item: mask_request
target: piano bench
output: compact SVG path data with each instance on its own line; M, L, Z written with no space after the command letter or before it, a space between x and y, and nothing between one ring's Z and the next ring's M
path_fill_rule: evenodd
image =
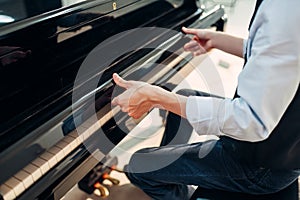
M299 200L299 184L297 179L296 181L286 188L276 193L263 195L253 195L241 193L228 192L219 190L209 189L202 188L198 187L192 196L190 200Z

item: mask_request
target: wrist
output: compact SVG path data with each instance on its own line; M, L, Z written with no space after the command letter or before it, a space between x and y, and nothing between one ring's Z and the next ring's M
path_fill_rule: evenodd
M220 46L219 46L221 38L223 34L222 32L214 31L212 32L211 33L211 37L210 35L211 41L212 48L211 46L211 48L221 49L220 48Z
M146 91L148 100L151 104L153 108L157 108L167 110L181 116L186 117L186 105L187 97L170 92L160 87L156 86L150 86L150 88L144 88L148 90Z
M162 102L166 92L168 92L162 88L158 86L151 86L148 91L149 95L148 94L149 101L154 105L158 105L162 103L160 102Z

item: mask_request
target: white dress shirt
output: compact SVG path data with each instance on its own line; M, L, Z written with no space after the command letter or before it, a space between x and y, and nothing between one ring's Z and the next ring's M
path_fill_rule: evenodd
M198 134L219 135L225 135L239 140L252 141L260 141L267 138L278 123L294 96L299 85L300 77L300 11L300 0L265 0L261 5L250 29L249 38L246 40L247 62L239 76L238 81L238 91L239 98L231 99L222 99L210 97L200 97L190 96L187 101L186 110L187 118Z

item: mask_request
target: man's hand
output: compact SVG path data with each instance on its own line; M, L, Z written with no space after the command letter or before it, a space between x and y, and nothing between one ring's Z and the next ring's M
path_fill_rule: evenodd
M113 75L113 79L117 85L121 87L127 89L123 93L116 97L112 101L112 105L119 105L123 112L127 112L129 116L135 118L139 118L142 116L154 107L167 110L174 113L183 116L181 117L186 117L185 109L186 105L187 97L176 94L163 89L160 87L151 85L147 83L138 81L127 81L123 79L115 73Z
M243 58L243 45L244 39L230 35L227 34L223 32L215 31L207 29L191 29L183 27L182 30L184 33L193 35L193 39L189 42L184 45L184 49L193 53L194 56L200 55L206 53L212 49L213 48L215 48L223 51L240 57Z
M184 49L193 53L194 56L200 55L206 53L212 49L213 47L213 43L212 39L215 32L210 30L202 29L191 29L183 27L182 30L184 33L193 35L193 39L189 42L184 45Z
M139 118L149 111L151 109L154 107L154 102L151 101L151 92L155 86L153 86L147 83L138 81L127 81L123 79L117 74L113 74L113 79L116 84L121 87L126 89L123 93L116 97L112 100L112 105L116 105L120 106L121 110L128 113L128 115L134 118Z

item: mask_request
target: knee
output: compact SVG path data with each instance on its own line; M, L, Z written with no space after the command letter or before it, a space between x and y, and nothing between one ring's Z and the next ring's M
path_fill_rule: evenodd
M128 164L124 168L125 173L128 179L134 184L139 184L137 183L145 178L146 171L145 173L145 171L147 168L148 162L146 158L145 160L145 155L148 151L149 153L149 148L147 148L139 150L132 155Z
M131 173L143 173L147 169L149 165L151 165L155 158L151 154L153 153L150 153L156 149L157 148L145 148L137 151L132 155L127 166L127 170Z
M129 166L130 165L126 165L124 169L125 173L126 176L131 183L135 185L139 185L138 182L142 179L139 177L140 173L135 173L132 171L131 170Z

